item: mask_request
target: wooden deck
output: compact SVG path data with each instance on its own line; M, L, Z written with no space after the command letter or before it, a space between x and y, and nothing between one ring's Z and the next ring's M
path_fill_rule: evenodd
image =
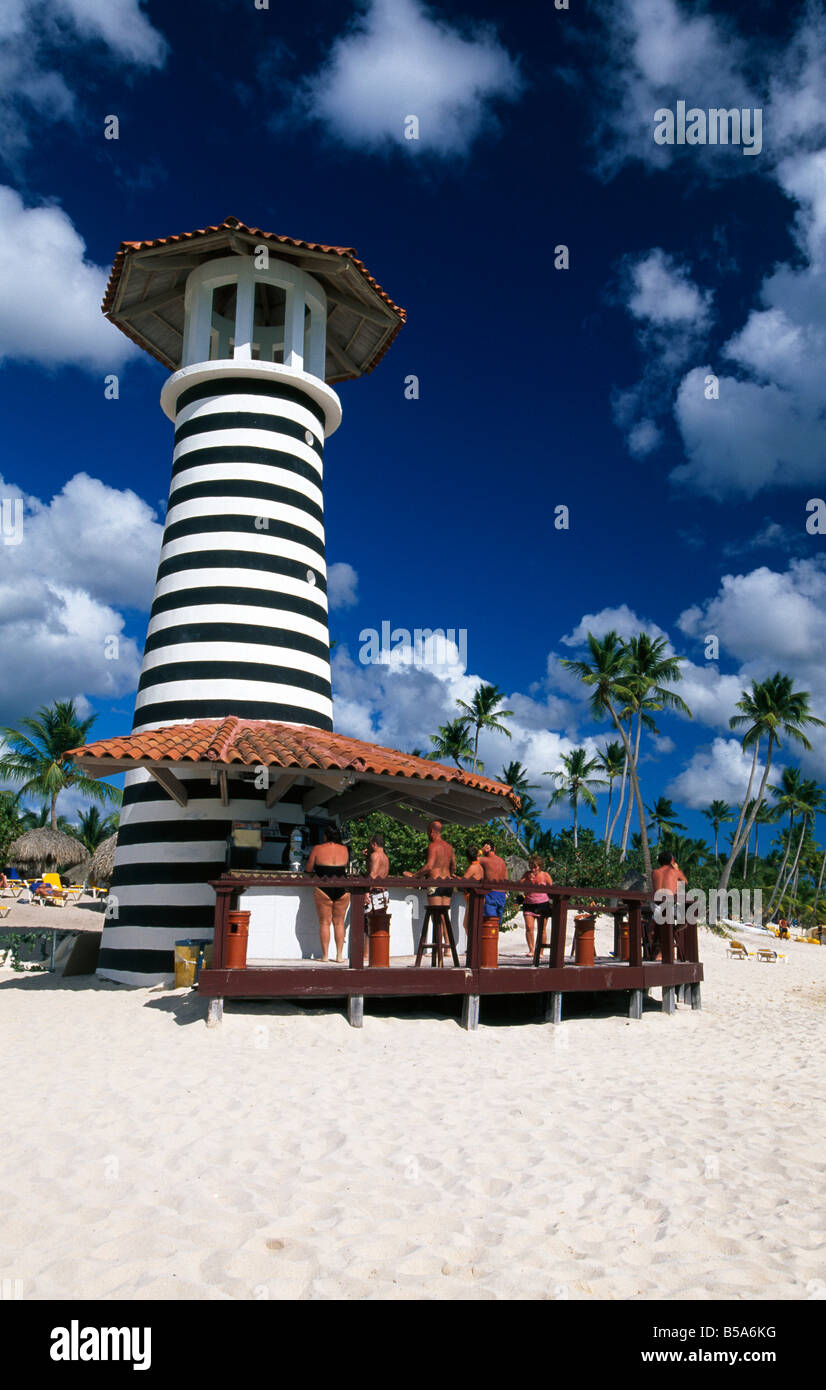
M657 928L660 960L644 958L642 907L652 895L620 889L550 887L551 909L545 935L547 946L532 959L501 946L498 966L490 969L480 966L483 897L490 889L523 892L525 885L514 881L479 886L477 881L391 878L378 882L354 877L324 879L325 885L346 887L351 893L348 963L342 965L312 960L266 963L250 961L245 969L228 969L225 964L227 916L245 887L271 887L274 891L319 886L318 878L302 875L266 877L259 873L249 876L232 873L215 882L216 906L213 967L200 973L198 991L210 1000L208 1024L220 1022L224 998L345 998L348 1017L353 1026L362 1026L364 997L413 996L463 996L463 1026L473 1029L478 1025L480 997L495 994L547 994L545 1017L551 1022L560 1023L564 993L613 992L625 995L630 1018L641 1018L645 990L662 988L664 1012L674 1013L677 989L687 990L692 1008L699 1008L703 967L699 960L696 925L682 928L682 959L678 959L673 927L665 924ZM416 968L414 957L392 957L390 967L372 968L363 964L365 933L364 893L368 888L389 887L421 890L437 884L472 894L468 916L468 944L464 964L434 968L429 962ZM615 955L597 957L593 965L580 967L565 955L566 929L573 898L607 904L615 919ZM628 917L628 960L619 959L619 921Z

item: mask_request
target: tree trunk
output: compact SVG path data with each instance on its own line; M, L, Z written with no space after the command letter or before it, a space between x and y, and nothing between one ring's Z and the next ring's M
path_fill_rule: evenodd
M52 830L57 831L57 814L56 810L57 798L57 792L51 795L51 807L50 826Z
M772 893L771 899L766 911L766 916L770 918L778 895L779 886L782 880L788 860L791 844L793 829L793 812L790 812L789 824L789 828L787 836L787 842L783 859Z
M608 848L608 828L610 816L613 788L613 779L609 777L609 792L608 805L606 815L604 842L606 853Z
M619 719L609 699L606 704L615 725L622 739L628 761L631 784L636 802L640 824L640 832L647 886L650 890L652 884L652 870L650 852L646 828L644 811L637 772L629 737ZM639 742L639 730L641 722L641 710L637 733L637 746Z
M715 822L714 827L714 842L715 864L719 865L718 844L718 826Z
M824 871L826 871L826 851L824 854L821 864L820 873L812 909L812 925L816 927L816 913L822 886L824 875Z
M760 786L751 814L742 830L739 840L735 841L729 861L725 867L717 891L726 891L734 861L748 838L763 799L772 761L774 736L770 731L767 748L767 760ZM759 739L755 746L755 751L749 785L743 806L743 814L748 803L751 789L759 744Z
M625 797L626 789L628 765L628 759L626 754L624 764L620 792L618 803L609 831L609 843L613 841L613 835L623 807Z
M629 774L636 771L636 761L639 751L641 728L641 716L642 712L640 709L638 716L634 751L631 753L630 739L625 739L626 755L629 759ZM629 836L632 807L631 795L629 795L623 829L623 834L621 850L621 863L625 859L627 852L627 845ZM634 787L634 775L631 776L632 791ZM632 718L629 722L629 728L632 723Z
M793 879L796 879L802 847L804 842L807 825L807 817L805 814L802 820L801 833L794 861L780 895L781 901ZM796 895L797 890L796 881L793 890L793 900Z
M577 812L578 810L576 790L573 794L573 809L574 817L573 821L574 837L574 850L578 849L578 817Z
M723 876L720 880L719 888L727 887L734 863L741 848L740 841L740 832L743 828L743 818L751 796L751 789L754 784L754 776L756 764L761 743L758 738L755 743L751 763L751 770L748 776L748 783L740 810L740 814L737 818L737 824L731 843L731 852L723 870ZM723 878L727 882L723 884Z

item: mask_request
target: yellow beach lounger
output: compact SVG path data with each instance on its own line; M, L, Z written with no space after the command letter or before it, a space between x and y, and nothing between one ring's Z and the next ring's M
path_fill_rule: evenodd
M737 941L732 940L729 945L727 953L730 957L747 959L749 955L749 953L744 945Z

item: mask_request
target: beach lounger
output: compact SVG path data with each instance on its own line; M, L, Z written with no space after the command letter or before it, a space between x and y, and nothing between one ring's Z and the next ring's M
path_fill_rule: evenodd
M729 945L727 952L728 956L735 958L739 958L748 959L749 953L743 944L737 941L732 940Z
M65 907L69 900L68 894L67 890L63 887L59 874L53 873L48 873L43 875L43 882L49 886L53 891L45 901L55 906Z
M11 906L0 906L0 921L7 916L11 910Z
M759 948L756 954L758 960L769 962L776 962L778 958L778 953L772 949L766 948Z

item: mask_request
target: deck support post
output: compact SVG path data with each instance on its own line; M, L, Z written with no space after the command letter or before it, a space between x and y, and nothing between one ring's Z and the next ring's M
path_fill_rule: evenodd
M702 1006L701 999L701 984L697 982L689 984L690 1003L692 1010L701 1010Z
M462 1027L469 1032L478 1029L479 1024L480 1002L480 996L476 994L463 995L462 1012Z
M644 992L638 989L629 991L629 1000L628 1015L630 1019L641 1019L643 1015L643 1008Z
M554 991L545 995L544 1021L556 1025L561 1024L562 1020L562 1004L563 996L561 991Z
M683 983L676 986L676 998L678 1003L683 1004L686 1002L686 990L687 986Z
M363 1026L364 995L350 995L347 1000L347 1020L351 1027L360 1028Z
M209 1000L206 1022L207 1028L213 1028L217 1027L221 1024L223 1012L223 997L214 997Z
M662 1011L667 1014L674 1014L676 1011L676 1000L675 996L676 992L675 986L663 986L662 991Z

